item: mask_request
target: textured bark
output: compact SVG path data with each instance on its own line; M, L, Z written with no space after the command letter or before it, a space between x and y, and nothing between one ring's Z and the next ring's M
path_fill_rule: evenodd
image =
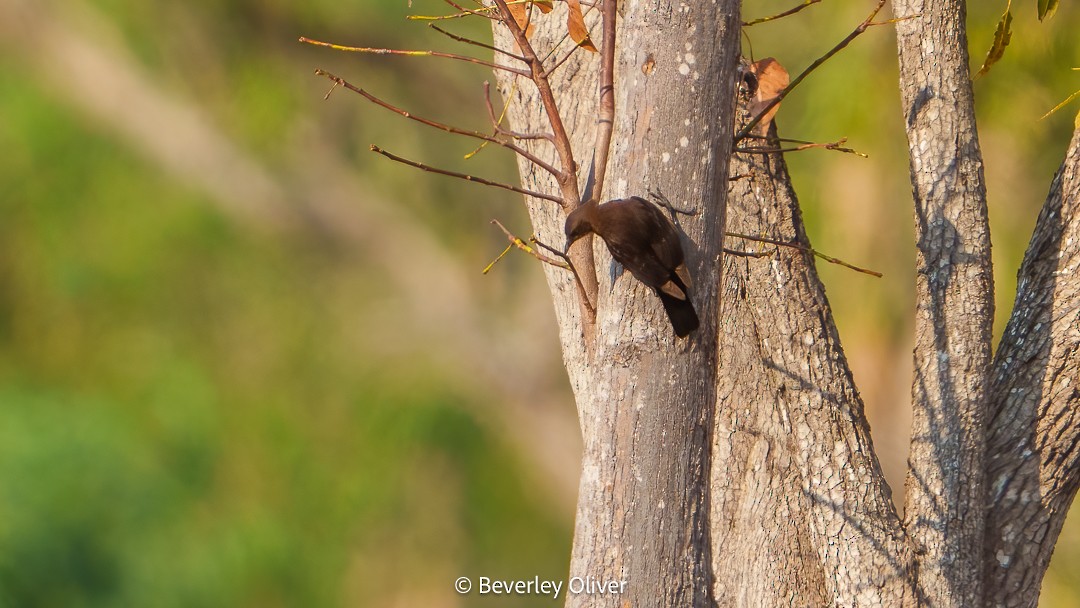
M986 400L991 354L990 342L993 316L993 286L985 192L981 156L976 132L965 28L965 6L963 0L900 0L894 5L898 17L917 16L897 23L901 93L907 130L915 206L917 250L915 378L913 388L913 420L905 512L909 533L918 545L918 581L923 603L936 606L980 606L985 499L984 469Z
M1043 576L1070 505L1080 485L1080 394L1076 385L1080 374L1080 221L1080 130L1075 132L1067 156L1054 179L1018 276L1018 289L1014 309L995 359L991 392L992 414L988 452L988 506L986 545L983 553L987 604L995 606L1036 607Z
M658 299L651 291L614 265L600 239L593 239L596 267L578 270L594 274L599 284L594 340L587 342L574 282L566 271L548 268L547 277L554 299L564 357L577 402L584 441L583 465L570 576L628 581L622 595L567 595L567 606L710 606L707 481L712 413L716 398L717 292L732 115L738 33L738 2L702 0L692 2L633 1L621 2L615 75L616 120L605 198L617 198L660 190L682 205L698 207L703 213L680 220L695 288L693 299L703 325L686 340L676 340ZM595 129L597 86L595 57L581 51L558 71L558 100L580 164L587 168ZM515 131L548 131L532 82L500 75L500 85ZM549 202L529 200L528 204L535 232L547 243L563 244L564 211ZM535 21L534 45L543 53L565 33L565 8L559 3L555 12ZM558 192L553 180L520 162L522 180L530 189ZM551 148L540 141L530 149L550 158ZM497 27L496 40L510 49L513 45Z
M913 600L912 554L871 445L868 424L839 340L824 291L810 253L750 243L757 250L773 250L768 258L726 256L721 297L723 304L712 483L715 593L719 606L900 606ZM730 231L808 245L795 195L781 156L735 155L731 173L741 177L732 183L727 206Z

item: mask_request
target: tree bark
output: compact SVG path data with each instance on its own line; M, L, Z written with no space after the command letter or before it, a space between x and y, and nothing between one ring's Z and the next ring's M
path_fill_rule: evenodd
M1076 385L1080 374L1080 242L1080 130L1076 130L1065 159L1053 181L1018 276L1018 290L1012 314L994 361L994 374L990 390L992 413L988 451L987 532L983 557L987 605L1007 607L1035 607L1039 601L1037 593L1067 512L1080 484L1080 394Z
M811 253L754 244L754 250L772 251L767 259L726 255L721 298L723 304L712 483L712 531L717 602L723 606L900 606L913 601L913 557L871 444L868 426ZM782 155L736 155L733 160L728 210L730 231L810 246Z
M599 287L594 325L583 318L574 280L565 270L549 268L545 271L555 304L564 358L578 406L584 449L570 576L627 583L623 594L569 594L567 606L711 606L708 518L709 439L716 396L718 288L739 35L738 2L732 0L682 2L633 0L621 3L615 73L616 122L607 174L606 199L661 191L680 205L696 207L701 213L680 219L701 327L687 339L675 339L658 299L651 291L615 265L601 239L592 239L596 267L577 269L596 277ZM598 95L595 58L580 50L558 72L558 101L580 165L591 156ZM533 132L549 130L531 82L501 74L498 80L515 130ZM546 201L528 200L534 231L546 243L562 245L565 211ZM556 12L534 20L533 45L546 51L566 33L564 6L557 3ZM531 189L557 193L553 180L521 161L522 181ZM535 141L530 151L550 157L550 146ZM495 37L503 48L514 48L499 27Z
M913 388L913 420L905 510L908 531L918 545L917 559L920 602L937 606L981 606L981 564L985 502L985 426L993 315L993 279L982 159L976 132L963 0L899 0L894 6L898 17L915 16L897 23L901 94L908 137L916 221L917 256L915 376Z

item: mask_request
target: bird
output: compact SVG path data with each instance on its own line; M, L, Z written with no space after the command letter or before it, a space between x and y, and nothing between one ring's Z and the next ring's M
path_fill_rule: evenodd
M633 196L600 204L595 199L584 203L570 213L565 221L566 251L579 239L591 233L603 239L613 257L637 279L654 290L661 301L677 336L685 337L699 327L699 320L691 299L691 278L685 263L685 257L677 229L660 208L643 198Z

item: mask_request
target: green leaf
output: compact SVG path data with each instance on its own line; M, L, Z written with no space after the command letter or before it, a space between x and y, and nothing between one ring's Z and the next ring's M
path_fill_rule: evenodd
M1059 0L1038 0L1038 17L1041 22L1052 17L1058 8Z
M976 79L987 73L992 66L994 64L1001 59L1011 39L1011 23L1012 19L1011 12L1011 0L998 24L995 31L993 43L982 66L975 76Z

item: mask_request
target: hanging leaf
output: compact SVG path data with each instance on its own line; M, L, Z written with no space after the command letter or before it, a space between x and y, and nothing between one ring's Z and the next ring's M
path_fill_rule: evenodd
M1005 12L998 23L995 31L993 43L981 68L976 74L974 78L976 79L986 74L994 64L1001 59L1011 39L1011 23L1012 19L1011 12L1011 0L1010 1Z
M542 13L546 14L552 11L554 7L553 0L533 0L532 4L536 5Z
M754 98L750 105L750 113L754 117L782 93L789 84L789 72L774 58L768 57L751 64L750 70L757 78L757 87ZM766 134L772 120L779 108L780 104L776 104L766 113L756 127L756 132L762 135Z
M591 40L588 29L585 23L579 0L567 0L569 11L567 26L569 34L574 41L579 46L587 50L594 52L598 52L598 50Z
M532 37L534 27L531 22L528 4L520 3L508 3L507 7L518 26L524 29L526 38Z
M1058 8L1059 0L1038 0L1038 17L1041 22L1052 17Z

